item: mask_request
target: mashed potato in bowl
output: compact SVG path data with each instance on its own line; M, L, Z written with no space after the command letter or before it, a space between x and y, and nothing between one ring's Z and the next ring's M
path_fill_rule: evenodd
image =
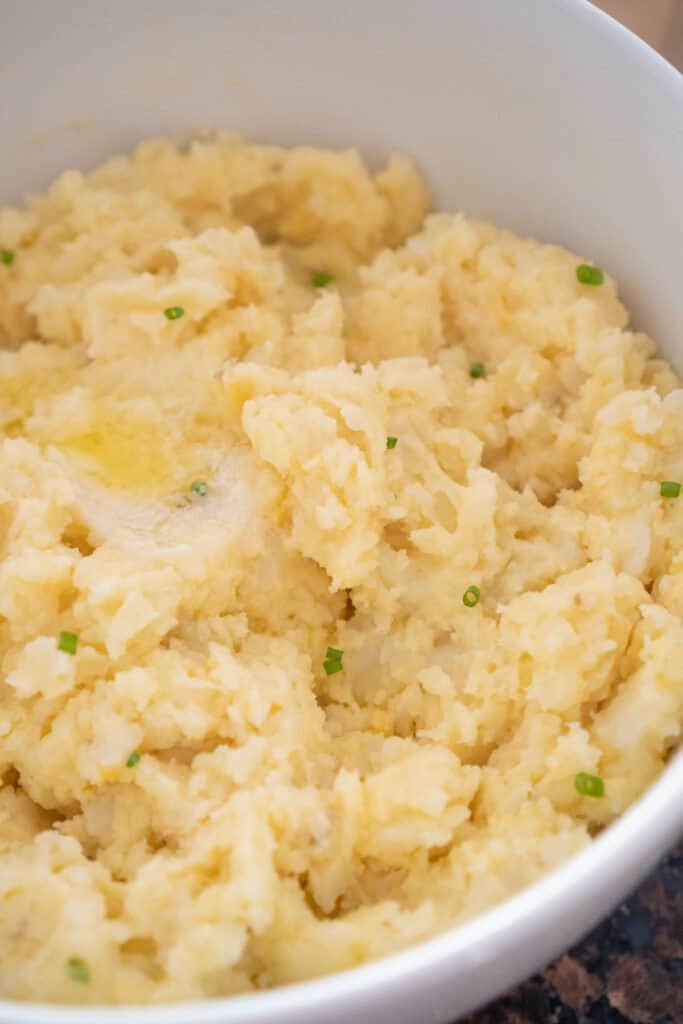
M632 802L658 773L679 737L683 718L683 555L683 390L648 338L632 330L609 277L567 252L453 215L429 215L426 189L410 160L397 156L373 175L354 152L287 151L222 136L180 147L156 140L88 175L68 171L42 196L0 213L0 774L0 995L18 999L126 1003L209 997L276 985L355 965L425 938L502 900L576 852Z

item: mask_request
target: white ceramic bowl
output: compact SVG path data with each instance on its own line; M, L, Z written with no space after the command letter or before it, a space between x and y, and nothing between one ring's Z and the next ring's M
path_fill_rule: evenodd
M679 270L683 232L683 78L634 37L582 0L243 0L122 0L106 5L86 0L26 0L4 6L0 39L0 121L3 156L0 201L14 201L68 167L86 167L153 134L181 136L198 127L236 129L260 140L359 146L372 160L395 148L412 153L426 170L440 206L483 216L527 234L563 243L611 269L636 319L683 371L683 289ZM449 1021L493 997L561 952L625 896L683 829L683 758L679 756L640 802L581 855L512 900L466 925L398 955L345 973L271 992L226 1000L149 1009L74 1009L0 1002L0 1021L11 1024L348 1024L348 1020L411 1024Z

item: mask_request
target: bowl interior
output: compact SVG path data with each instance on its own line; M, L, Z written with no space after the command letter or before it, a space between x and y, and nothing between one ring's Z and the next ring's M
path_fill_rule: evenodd
M375 0L372 6L353 0L342 8L333 0L297 0L287 5L265 0L242 3L119 0L115 5L92 4L87 0L28 0L4 11L0 84L5 101L1 117L5 154L0 196L2 203L44 186L66 167L87 167L152 135L182 136L198 128L227 128L267 141L358 147L372 160L396 149L414 154L429 177L438 205L489 219L523 233L562 243L607 266L617 277L636 319L674 359L683 333L683 297L677 260L683 228L683 205L679 202L683 152L680 112L680 76L624 30L581 0L526 0L523 5L496 0L474 5L466 0Z

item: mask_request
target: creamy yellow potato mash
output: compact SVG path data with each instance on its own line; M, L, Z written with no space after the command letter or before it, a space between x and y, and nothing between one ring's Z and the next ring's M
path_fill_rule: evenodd
M274 985L360 964L481 913L567 858L627 807L659 772L681 731L683 642L683 390L648 338L632 330L610 278L583 258L456 215L428 215L428 194L412 162L398 155L373 174L354 152L276 149L225 136L179 146L155 140L87 175L68 171L44 194L0 213L0 993L7 998L116 1003L210 997Z

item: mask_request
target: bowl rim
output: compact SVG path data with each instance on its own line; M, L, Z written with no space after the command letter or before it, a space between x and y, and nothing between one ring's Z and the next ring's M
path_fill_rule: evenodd
M466 955L470 964L483 964L492 958L491 949L531 933L538 918L560 918L574 907L577 891L586 907L582 917L584 930L594 925L594 907L605 908L602 880L619 861L629 864L628 876L632 886L683 834L683 749L679 750L647 791L598 837L574 856L515 895L470 920L453 926L436 936L359 966L263 991L223 997L156 1004L56 1004L0 999L0 1020L5 1024L112 1024L184 1024L190 1018L194 1024L263 1024L286 1014L311 1012L337 1000L342 1001L354 995L368 995L394 982L445 967L450 959ZM603 36L607 45L621 49L625 58L656 79L658 87L674 95L683 113L683 75L641 38L588 0L544 0ZM621 888L609 897L611 907L625 895Z

